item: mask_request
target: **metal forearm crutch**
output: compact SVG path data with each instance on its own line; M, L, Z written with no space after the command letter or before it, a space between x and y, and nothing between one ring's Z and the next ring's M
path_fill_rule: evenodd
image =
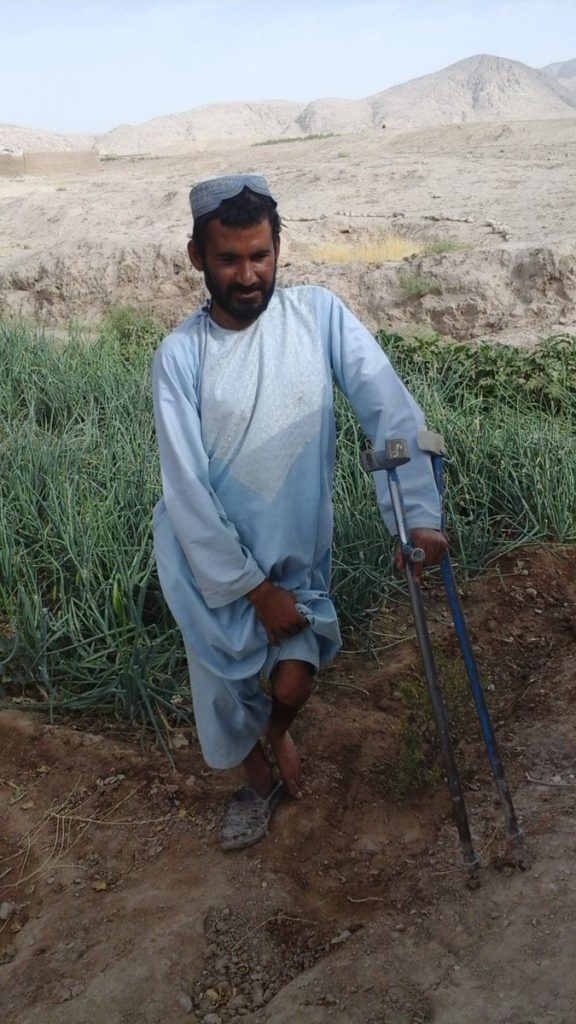
M464 862L474 877L479 860L473 848L465 803L452 743L447 715L436 671L431 642L427 626L421 590L413 575L413 565L424 560L424 551L411 545L406 525L400 487L396 470L398 466L407 463L410 458L405 440L400 439L387 440L385 450L364 452L361 457L364 468L369 474L381 470L386 470L393 511L401 549L404 559L407 584L424 670L445 764L450 795Z
M447 551L441 563L442 575L454 624L466 669L472 695L476 708L491 768L501 803L507 833L510 841L517 847L523 842L524 836L518 824L511 797L500 758L491 721L458 593L450 556ZM430 455L436 484L440 499L443 531L445 527L443 461L445 450L443 436L429 431L422 431L418 436L418 447Z

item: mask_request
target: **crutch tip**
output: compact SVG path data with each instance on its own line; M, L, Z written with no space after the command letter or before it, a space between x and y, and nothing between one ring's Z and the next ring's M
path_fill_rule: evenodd
M476 865L469 867L466 879L466 886L468 890L475 891L479 889L481 884L480 867L479 861Z
M475 890L479 888L481 879L480 874L481 864L478 856L471 845L466 844L467 848L463 849L463 856L466 869L466 887L470 890Z
M503 871L510 874L516 871L524 872L529 870L532 866L533 858L529 850L524 843L524 834L520 832L514 837L508 838L503 852L495 857L493 863L495 868L499 871Z

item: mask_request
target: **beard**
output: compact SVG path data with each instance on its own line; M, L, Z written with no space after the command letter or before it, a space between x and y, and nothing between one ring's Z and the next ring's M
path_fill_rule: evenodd
M260 316L266 309L271 299L275 289L276 275L276 263L270 283L266 286L260 283L247 289L240 285L230 285L222 289L215 280L208 267L204 264L203 270L206 286L213 301L226 313L239 322L248 325Z

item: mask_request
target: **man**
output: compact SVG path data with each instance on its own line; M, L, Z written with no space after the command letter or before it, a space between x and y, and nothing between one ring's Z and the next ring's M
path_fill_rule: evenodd
M222 848L249 846L266 834L271 812L284 792L299 800L302 794L300 758L288 729L311 693L315 672L333 657L341 644L336 614L328 594L332 532L331 494L335 447L332 381L348 396L364 430L377 448L391 435L408 439L412 460L400 470L412 541L426 551L426 562L439 562L447 546L440 529L439 502L428 458L419 451L415 438L424 425L422 413L397 377L376 340L330 291L314 287L275 288L281 222L266 180L258 174L219 177L196 185L190 194L194 226L188 249L192 265L203 274L211 299L165 339L155 356L153 372L155 411L164 493L154 512L155 544L161 586L185 640L197 730L204 758L211 767L226 769L242 764L247 782L231 799L222 824ZM382 514L392 532L394 527L385 479L377 483ZM260 738L265 734L281 779L276 779ZM271 698L260 686L261 674L271 683Z

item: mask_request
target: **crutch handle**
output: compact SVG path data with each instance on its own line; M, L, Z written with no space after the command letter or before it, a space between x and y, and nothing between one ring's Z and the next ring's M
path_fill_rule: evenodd
M364 470L368 473L373 473L377 471L384 470L389 471L410 461L410 457L407 444L405 440L401 438L393 438L387 440L384 449L376 450L370 449L361 453L361 460Z
M377 450L370 449L361 453L362 466L367 473L372 473L384 470L395 480L395 472L396 468L411 461L406 440L402 438L392 438L386 440L384 448ZM425 562L425 551L421 548L415 547L410 543L408 534L404 527L403 517L399 517L401 521L397 523L399 531L400 549L406 563L418 564Z

